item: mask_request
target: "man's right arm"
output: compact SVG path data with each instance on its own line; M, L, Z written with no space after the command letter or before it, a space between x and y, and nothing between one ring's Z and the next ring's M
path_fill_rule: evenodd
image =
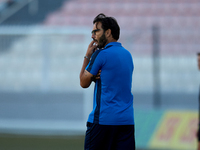
M80 83L81 87L86 88L88 88L90 85L94 76L89 72L86 70L85 69L87 66L89 62L89 60L94 52L94 50L95 50L97 46L93 44L96 42L92 41L89 45L85 56L84 59L82 67L80 73Z

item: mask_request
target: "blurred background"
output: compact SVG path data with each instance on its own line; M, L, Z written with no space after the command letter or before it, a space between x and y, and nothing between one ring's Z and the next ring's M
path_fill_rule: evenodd
M91 0L0 0L0 149L5 150L59 149L78 150L83 149L87 118L92 108L93 85L88 89L82 89L79 85L79 74L87 47L91 40L92 20L100 13L115 17L121 27L120 41L123 46L131 52L134 63L134 69L132 91L134 98L136 146L138 150L147 149L155 150L178 149L195 150L197 146L196 136L198 121L198 95L200 79L197 63L197 54L200 50L200 0L194 0Z

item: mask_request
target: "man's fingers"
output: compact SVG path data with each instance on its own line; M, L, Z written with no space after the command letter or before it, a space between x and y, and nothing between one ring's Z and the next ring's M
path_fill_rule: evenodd
M100 69L99 71L95 78L96 80L99 79L100 79L101 71Z
M95 41L93 40L94 41L90 41L92 42L88 45L93 46L95 42Z
M96 50L97 46L97 44L93 44L96 42L92 41L89 45L89 47L88 48L92 50L94 52Z
M101 72L101 70L99 70L97 74L98 75L100 76Z
M94 40L90 42L92 43L89 44L89 47L96 47L97 45Z

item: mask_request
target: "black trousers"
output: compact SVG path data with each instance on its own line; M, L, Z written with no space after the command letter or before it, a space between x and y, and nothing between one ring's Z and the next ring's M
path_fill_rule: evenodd
M87 129L86 133L85 140L84 150L135 150L135 140L134 129L134 125L102 125L90 123L88 121L87 125Z

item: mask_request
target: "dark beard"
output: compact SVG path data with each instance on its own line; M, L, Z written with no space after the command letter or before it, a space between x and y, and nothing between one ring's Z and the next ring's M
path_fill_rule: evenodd
M99 48L100 49L105 47L107 45L105 45L107 42L107 40L105 36L105 33L102 33L104 34L100 37L97 48Z

